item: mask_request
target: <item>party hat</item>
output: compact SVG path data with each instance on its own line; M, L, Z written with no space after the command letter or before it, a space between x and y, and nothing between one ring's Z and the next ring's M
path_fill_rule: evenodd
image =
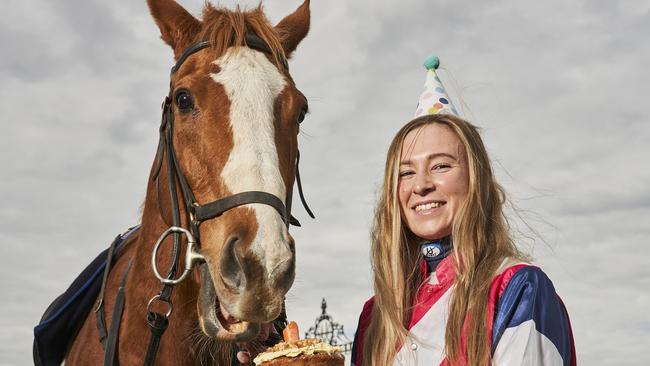
M435 55L431 55L425 60L424 65L427 70L426 80L424 85L425 89L421 95L416 110L414 117L419 117L425 115L443 113L458 115L456 108L453 105L443 85L436 72L436 70L440 64L439 58Z

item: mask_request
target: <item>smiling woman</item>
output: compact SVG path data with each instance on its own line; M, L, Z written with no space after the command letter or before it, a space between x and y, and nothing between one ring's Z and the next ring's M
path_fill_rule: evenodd
M406 224L415 235L423 239L434 240L451 234L453 221L466 197L468 189L468 170L465 149L456 135L448 126L441 124L428 124L410 132L404 140L401 153L398 190L400 206Z
M435 72L439 61L435 58L425 64L429 69L426 86L414 119L400 129L391 143L386 160L383 189L376 209L372 238L371 258L374 275L374 297L367 301L361 314L351 357L354 365L575 365L575 355L568 315L550 280L539 268L529 265L511 238L503 209L505 194L493 175L488 155L476 126L458 117Z

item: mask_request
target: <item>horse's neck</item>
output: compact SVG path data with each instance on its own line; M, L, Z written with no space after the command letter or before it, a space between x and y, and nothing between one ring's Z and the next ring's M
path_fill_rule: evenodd
M152 252L155 244L159 237L171 224L166 222L172 220L169 218L163 218L161 213L169 212L170 200L167 191L167 176L166 169L163 167L160 172L159 177L160 182L153 181L149 179L145 201L142 214L141 225L134 248L133 258L134 262L132 274L130 276L129 281L137 283L137 288L147 292L141 296L148 296L147 300L156 294L160 289L161 285L159 281L154 275L151 265ZM169 263L171 258L171 245L167 240L159 250L159 263ZM160 191L158 193L157 184L159 184Z
M151 332L147 324L147 305L150 299L160 291L162 286L153 273L151 262L153 247L160 236L172 223L170 197L168 185L166 164L163 163L158 175L158 182L149 179L142 217L141 228L129 256L135 260L126 286L127 294L121 334L126 336L120 338L120 358L124 364L141 364L149 343ZM171 299L174 310L169 318L169 325L162 337L155 365L208 365L215 364L222 365L229 364L228 360L231 355L231 344L218 345L211 341L201 332L198 322L197 300L199 289L199 272L194 270L188 278L173 288ZM167 266L171 259L172 247L170 237L158 252L159 262L162 266ZM186 213L183 203L178 199L182 225L186 227ZM164 305L159 311L166 311Z
M152 282L159 283L153 274L150 263L154 245L162 233L172 225L171 200L169 191L168 176L166 160L163 160L160 170L159 169L157 180L149 178L146 192L146 196L143 208L139 241L136 250L136 262L141 264L149 270L147 274ZM178 195L177 200L181 221L181 226L187 227L186 212L183 201L181 200L180 187L177 187ZM171 245L167 241L161 248L158 255L162 262L168 263L171 256Z
M121 260L127 261L133 258L133 263L126 285L126 300L120 340L120 358L126 357L125 364L140 363L148 346L151 332L147 324L147 305L150 299L161 291L162 285L154 275L151 266L152 250L157 239L168 226L165 220L161 217L155 183L150 180L143 210L142 226L134 243ZM196 303L199 288L198 275L194 274L173 288L171 299L173 311L169 319L169 325L161 340L161 344L156 358L159 364L177 365L194 364L192 355L195 333L199 332ZM166 172L161 171L160 200L164 212L169 205L169 199L167 189ZM172 247L170 238L159 250L159 263L165 266L170 262ZM158 312L165 312L167 308L161 303ZM128 357L135 357L131 361Z

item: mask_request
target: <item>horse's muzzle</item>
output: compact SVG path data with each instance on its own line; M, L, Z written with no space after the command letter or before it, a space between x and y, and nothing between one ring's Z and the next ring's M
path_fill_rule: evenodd
M260 330L260 324L246 321L242 321L235 323L228 323L220 313L219 306L219 302L213 282L207 264L203 263L200 267L201 273L201 286L197 303L200 327L207 336L219 340L235 342L245 342L254 339L258 334Z

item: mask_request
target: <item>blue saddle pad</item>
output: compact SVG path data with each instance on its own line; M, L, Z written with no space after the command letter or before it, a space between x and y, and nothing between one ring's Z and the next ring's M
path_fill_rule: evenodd
M102 252L85 268L64 293L59 296L52 302L43 315L39 323L34 329L33 359L36 366L46 366L61 365L70 346L75 339L76 335L94 304L99 294L103 275L107 262L108 248ZM115 238L115 248L114 253L118 253L128 237L140 228L136 226Z

